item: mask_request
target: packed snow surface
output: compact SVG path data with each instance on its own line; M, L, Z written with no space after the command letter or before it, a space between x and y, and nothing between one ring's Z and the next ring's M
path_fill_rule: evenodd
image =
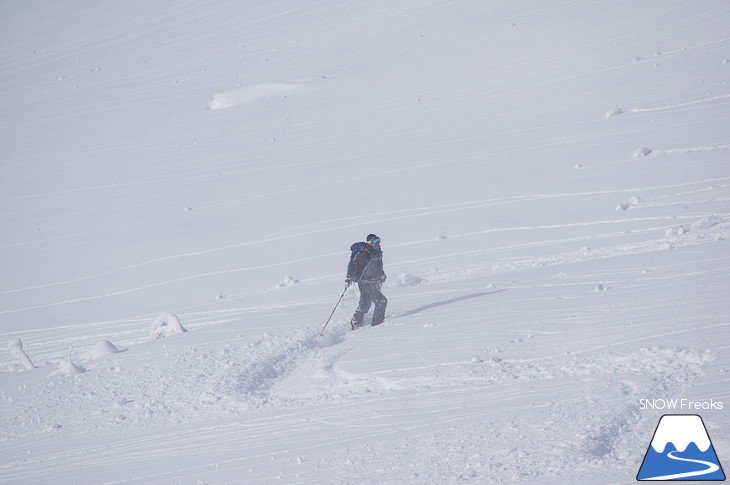
M444 484L469 483L632 484L662 414L701 414L721 463L730 463L730 33L730 7L726 1L623 1L404 0L392 2L71 1L0 1L0 168L0 337L0 484ZM349 322L359 294L349 287L322 336L322 328L342 292L350 245L371 233L382 237L389 305L385 324L351 332ZM669 410L669 402L695 404Z

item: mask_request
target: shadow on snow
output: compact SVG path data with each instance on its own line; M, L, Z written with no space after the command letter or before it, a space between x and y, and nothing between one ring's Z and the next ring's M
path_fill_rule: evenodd
M438 307L471 299L495 294L506 291L505 289L498 289L500 290L478 292L433 303L411 310L409 310L400 315L400 317L414 315Z

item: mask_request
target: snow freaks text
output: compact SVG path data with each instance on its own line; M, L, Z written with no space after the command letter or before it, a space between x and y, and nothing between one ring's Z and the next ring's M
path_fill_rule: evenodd
M687 412L704 410L722 410L724 406L722 401L716 401L712 399L701 401L695 401L687 399L667 399L663 398L655 399L649 399L643 398L639 400L639 408L642 410L660 410L683 411Z

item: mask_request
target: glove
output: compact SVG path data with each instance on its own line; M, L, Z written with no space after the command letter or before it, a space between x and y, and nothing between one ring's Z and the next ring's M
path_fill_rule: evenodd
M345 281L346 285L346 287L349 287L352 283L352 278L349 276L347 276Z
M381 284L385 282L387 277L386 276L384 273L380 278L380 282Z

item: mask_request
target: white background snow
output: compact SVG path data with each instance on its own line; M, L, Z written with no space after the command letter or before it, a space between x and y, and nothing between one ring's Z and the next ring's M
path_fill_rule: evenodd
M0 345L0 456L0 484L450 484L463 483L632 484L660 416L671 411L701 414L722 464L730 463L730 204L730 5L724 1L612 1L416 0L343 2L7 0L0 3ZM322 338L318 334L343 288L350 244L374 232L383 238L389 307L385 325L350 332L348 322L358 299L349 289ZM642 398L724 403L723 409L642 410Z

